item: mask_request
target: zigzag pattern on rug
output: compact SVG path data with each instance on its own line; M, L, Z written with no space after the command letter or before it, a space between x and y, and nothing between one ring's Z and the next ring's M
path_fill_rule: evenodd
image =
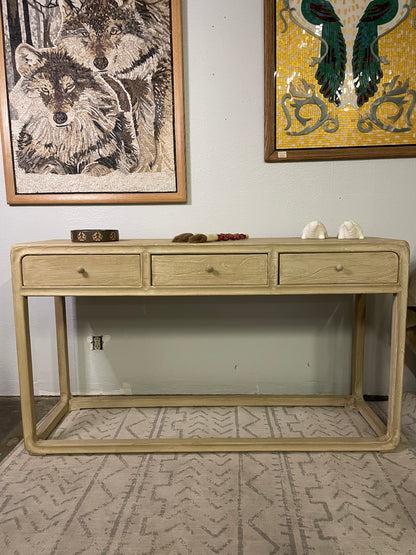
M416 541L416 395L406 394L403 405L403 441L395 453L312 453L104 455L29 457L21 443L0 467L0 553L34 554L138 554L201 555L217 553L226 555L299 554L412 555ZM59 437L121 437L183 435L255 436L269 434L308 435L369 433L351 411L320 408L216 408L209 409L187 408L89 410L72 413L54 434Z

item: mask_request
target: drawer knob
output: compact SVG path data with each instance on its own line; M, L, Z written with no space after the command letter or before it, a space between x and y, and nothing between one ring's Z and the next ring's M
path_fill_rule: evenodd
M335 268L337 272L341 272L344 268L343 265L339 264L337 264Z
M209 266L206 268L206 272L208 273L212 273L214 272L214 268L213 266Z
M86 273L86 271L84 267L78 267L77 270L78 273L83 274L85 275Z

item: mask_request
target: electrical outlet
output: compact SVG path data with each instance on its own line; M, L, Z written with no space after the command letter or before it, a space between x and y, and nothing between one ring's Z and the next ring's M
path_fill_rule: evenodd
M91 340L92 350L103 350L103 336L92 336L92 342Z

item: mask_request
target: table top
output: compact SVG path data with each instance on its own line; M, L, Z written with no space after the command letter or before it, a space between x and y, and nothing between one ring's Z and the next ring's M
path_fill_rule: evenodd
M352 250L361 249L365 250L369 248L375 249L384 248L402 248L409 249L408 243L404 240L374 237L367 237L363 239L340 239L333 237L325 239L302 239L298 237L281 237L277 238L270 237L266 238L250 238L241 240L219 241L200 243L180 243L174 242L170 239L150 238L143 239L137 238L122 239L112 242L73 242L69 239L57 239L20 243L13 246L11 250L16 250L28 248L42 248L49 249L62 248L87 249L93 247L98 247L102 249L146 247L169 247L173 249L182 248L186 249L199 248L214 248L236 247L241 248L261 246L297 247L308 250L312 249L323 250Z

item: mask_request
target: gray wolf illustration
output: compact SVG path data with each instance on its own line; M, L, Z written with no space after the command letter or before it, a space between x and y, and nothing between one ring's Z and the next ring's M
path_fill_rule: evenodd
M171 167L173 163L172 82L172 67L170 33L170 0L59 0L62 18L61 27L54 43L64 47L70 56L104 78L108 76L119 80L131 99L133 120L140 150L140 171L160 171Z
M11 96L12 103L20 108L19 120L23 122L17 141L17 160L20 167L27 173L83 174L101 176L118 169L125 173L134 171L138 166L139 154L132 126L121 109L118 95L108 83L89 69L75 61L70 55L60 48L38 50L26 44L20 44L16 50L16 66L21 77Z

